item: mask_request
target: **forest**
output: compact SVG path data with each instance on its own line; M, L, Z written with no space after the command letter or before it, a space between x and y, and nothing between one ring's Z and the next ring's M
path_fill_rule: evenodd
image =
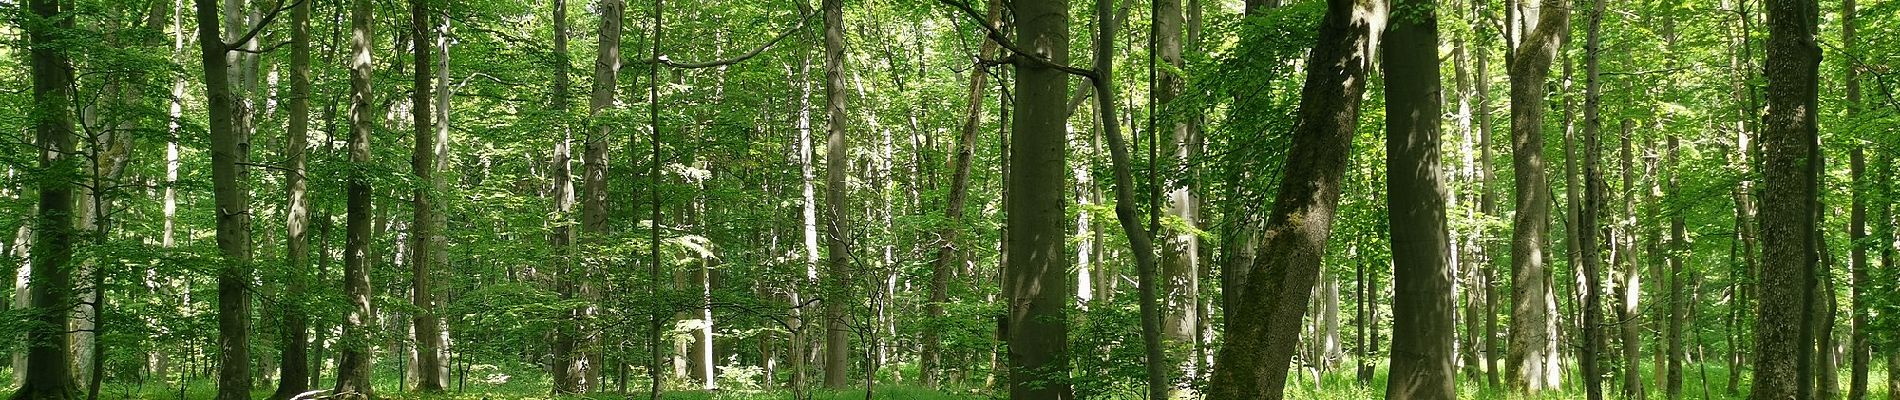
M0 267L12 280L0 288L0 342L7 400L192 399L1050 399L1603 399L1900 400L1900 184L1900 0L0 0Z

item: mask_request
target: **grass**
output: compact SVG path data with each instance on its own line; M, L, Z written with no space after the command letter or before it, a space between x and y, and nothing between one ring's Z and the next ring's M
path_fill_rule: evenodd
M452 386L449 393L430 395L395 390L399 384L393 371L378 375L376 384L382 399L411 400L542 400L645 399L644 386L630 387L628 396L611 393L565 396L550 396L547 382L541 377L479 381L471 377L460 390ZM1292 378L1286 389L1288 399L1353 400L1382 398L1387 377L1382 367L1369 384L1357 383L1349 364L1322 377L1316 386L1310 373ZM169 383L147 382L143 385L128 383L108 383L102 390L101 399L138 399L142 400L205 399L215 396L214 381L204 376L186 383L183 389ZM1744 399L1747 395L1749 377L1744 373L1736 394L1727 392L1728 371L1725 364L1692 364L1685 367L1680 399ZM1563 386L1558 390L1527 396L1461 378L1459 386L1459 399L1520 400L1582 399L1586 396L1573 367L1564 377ZM955 400L980 400L1002 395L974 389L932 390L914 386L892 384L877 387L874 399ZM683 400L782 400L791 398L788 391L669 391L665 398ZM1869 377L1870 398L1887 398L1886 370L1877 365ZM820 391L811 394L814 400L856 400L866 398L862 390ZM1603 379L1606 398L1621 399L1621 377L1614 372ZM1648 399L1665 399L1653 380L1653 372L1645 362L1642 371ZM271 394L271 388L253 390L253 398L263 399ZM1845 368L1840 375L1843 395L1848 377Z

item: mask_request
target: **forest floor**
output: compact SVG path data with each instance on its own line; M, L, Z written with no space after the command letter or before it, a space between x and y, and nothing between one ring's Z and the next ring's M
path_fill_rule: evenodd
M629 388L630 394L609 393L569 396L549 396L545 381L524 379L500 383L469 382L459 390L452 388L449 393L433 395L388 390L401 385L392 377L379 374L377 384L382 389L380 399L405 400L497 400L508 399L531 400L646 399L644 388ZM1358 384L1348 366L1336 372L1324 375L1319 385L1314 385L1309 370L1288 384L1286 397L1290 399L1334 400L1357 400L1382 398L1386 379L1382 369L1369 384ZM1744 373L1734 393L1728 390L1728 370L1724 364L1692 364L1685 367L1680 399L1745 399L1750 378ZM148 384L141 386L110 383L102 390L101 399L188 400L212 398L216 391L211 380L199 379L188 384L183 391L174 385ZM1472 382L1461 373L1460 399L1510 400L1581 399L1585 397L1574 368L1570 368L1562 389L1530 397L1512 394L1507 391ZM876 399L933 400L973 400L1003 398L1003 394L977 389L932 390L909 385L880 385L876 392ZM715 392L701 391L669 391L664 398L682 400L781 400L790 398L790 392L782 390L728 390ZM1877 365L1869 377L1870 398L1887 399L1886 370ZM865 398L862 390L820 391L813 394L812 400L856 400ZM1644 365L1643 375L1647 399L1666 398L1656 384L1654 372ZM1604 379L1606 398L1621 398L1621 378L1613 373ZM1140 392L1097 397L1112 400L1139 400ZM260 389L252 393L255 399L269 398L271 389ZM1840 378L1844 397L1848 376L1844 368Z

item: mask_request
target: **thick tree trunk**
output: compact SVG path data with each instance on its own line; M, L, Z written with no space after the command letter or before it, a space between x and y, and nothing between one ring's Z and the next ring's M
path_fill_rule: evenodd
M1818 22L1818 4L1812 0L1769 0L1766 5L1769 29L1765 75L1768 81L1767 110L1762 129L1763 177L1761 220L1764 264L1758 281L1760 305L1756 328L1754 379L1751 398L1757 400L1804 398L1809 392L1813 341L1808 322L1816 269L1815 216L1813 209L1817 195L1818 147L1816 119L1820 49L1814 39Z
M1062 186L1066 170L1065 105L1068 77L1066 72L1021 59L1015 65L1015 111L1011 126L1007 189L1009 194L1005 202L1008 264L1004 270L1002 287L1008 313L1003 332L1007 346L1009 393L1012 398L1064 400L1074 398L1069 379L1067 308L1071 301L1067 279L1069 264L1065 248L1065 202ZM1067 64L1069 51L1068 0L1016 0L1011 6L1017 21L1015 43L1033 44L1035 54L1021 55L1041 58L1057 65Z
M1316 44L1307 61L1307 79L1302 89L1300 106L1289 156L1272 209L1260 236L1264 239L1249 270L1236 304L1231 304L1225 335L1230 338L1260 338L1256 340L1227 340L1219 350L1208 391L1208 399L1283 399L1289 360L1298 341L1298 334L1332 229L1332 219L1340 195L1342 178L1349 165L1351 144L1358 123L1359 109L1373 50L1375 27L1384 23L1384 8L1372 3L1350 0L1329 0Z
M1444 206L1445 191L1439 170L1440 62L1437 55L1438 31L1434 0L1400 0L1392 8L1405 11L1389 22L1383 47L1382 69L1393 75L1386 85L1386 116L1386 130L1388 213L1394 270L1394 317L1391 368L1386 391L1386 399L1451 399L1456 397L1452 322L1455 311L1452 303L1449 244Z
M847 299L852 295L848 288L853 281L850 262L852 253L847 201L847 182L850 166L846 126L848 122L845 111L844 42L842 0L823 0L821 5L825 29L826 121L827 125L825 214L827 259L823 298L825 339L824 382L825 388L840 389L847 386L850 351Z
M1567 7L1555 1L1542 7L1545 12L1536 14L1536 26L1514 50L1508 67L1511 80L1512 139L1517 211L1513 220L1512 258L1513 262L1511 346L1507 366L1517 388L1532 393L1555 388L1560 367L1549 362L1556 354L1547 354L1553 346L1556 317L1548 312L1548 288L1540 283L1545 281L1548 273L1544 264L1544 245L1549 223L1550 192L1542 157L1543 145L1544 100L1547 90L1546 81L1554 58L1561 48L1563 35L1568 29Z
M416 310L413 320L413 329L416 341L416 390L430 393L443 392L446 386L446 370L443 361L440 318L436 313L432 277L441 261L434 259L437 254L432 249L437 230L434 206L435 155L436 149L431 97L433 89L431 68L434 62L428 38L431 25L427 0L410 0L410 30L414 67L411 113L414 123L414 142L411 171L418 183L413 191L410 257L412 285L412 301Z
M74 399L76 387L70 372L68 323L71 315L63 311L72 301L72 273L74 184L69 179L43 179L38 182L38 206L31 247L29 280L25 284L29 307L40 311L33 313L37 328L25 333L26 353L23 385L9 397L17 400ZM41 169L66 169L75 167L70 157L74 149L74 128L70 105L74 77L71 62L58 45L73 26L69 11L61 0L32 0L27 5L33 17L47 22L42 24L27 24L27 42L32 46L28 56L35 109L33 124ZM200 22L211 14L211 36L216 39L215 5L207 4L210 0L198 0Z
M286 202L285 214L287 278L284 305L283 326L280 331L280 377L277 390L270 396L274 400L288 400L308 390L310 370L308 353L309 319L305 305L308 301L305 294L308 281L311 277L308 233L310 204L307 195L306 171L309 125L310 69L309 61L310 49L309 27L311 4L298 3L291 11L290 95L288 99L288 127L284 154L287 170L285 174Z
M372 87L373 65L371 54L374 38L371 26L372 1L368 0L354 0L351 13L352 51L350 65L351 102L349 116L351 130L349 142L349 162L355 166L348 184L344 278L345 294L352 306L345 318L342 337L338 346L342 348L340 356L338 381L335 391L337 395L373 396L371 382L374 358L369 331L377 324L372 299L370 247L373 243L372 196L371 177L362 175L370 169L373 122L375 113Z
M589 244L604 244L609 234L608 182L609 158L608 138L613 133L609 124L600 124L586 135L583 153L583 193L581 197L581 220L582 242ZM600 13L599 44L593 75L589 104L589 117L598 117L600 112L614 105L621 59L620 44L624 3L620 0L603 0L594 7ZM602 339L596 327L587 327L582 335L582 358L587 366L583 374L586 388L595 391L606 389L599 376L606 365L602 360ZM579 295L590 303L599 302L603 294L599 282L607 282L604 271L591 267L577 272L582 276L578 284ZM588 305L577 311L582 320L591 320L597 306Z
M227 71L233 64L226 58L232 49L219 33L217 6L213 0L197 0L197 19L210 118L209 131L211 144L214 199L217 207L217 240L223 261L218 277L218 344L220 348L218 398L225 400L248 399L251 383L249 329L251 267L249 195L242 165L249 146L239 115L242 111ZM234 25L233 29L248 29Z
M932 268L930 284L930 299L925 308L930 325L945 324L943 304L949 300L949 283L954 267L962 262L958 240L969 190L972 159L982 118L984 91L988 86L988 68L980 60L970 72L969 94L963 123L956 144L955 157L950 168L953 172L944 216L950 223L939 233L942 237ZM943 367L941 329L924 329L922 339L923 348L920 358L922 380L927 387L940 386ZM1001 22L1002 0L990 0L988 10L987 23L994 27ZM978 56L982 61L993 58L998 46L993 41L985 39L979 48Z

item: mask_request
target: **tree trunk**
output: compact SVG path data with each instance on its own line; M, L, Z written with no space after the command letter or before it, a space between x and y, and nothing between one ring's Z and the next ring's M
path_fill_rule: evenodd
M930 300L925 307L930 325L945 324L943 304L948 301L949 282L955 265L961 262L958 240L968 196L972 160L982 117L984 92L988 85L988 67L979 61L970 73L969 95L964 120L957 140L955 157L950 167L953 171L944 218L950 222L940 233L942 240L933 264L930 285ZM928 388L940 386L943 367L941 329L932 328L923 330L922 338L923 348L920 358L922 380ZM990 0L988 10L987 23L994 27L1001 22L1002 0ZM982 60L992 59L998 45L987 39L979 47L978 57Z
M827 127L825 215L827 263L823 297L825 338L824 387L842 390L847 384L850 351L847 300L851 293L847 288L851 282L851 233L847 209L847 182L850 165L846 130L847 118L845 111L844 42L842 0L823 0L821 6L824 20Z
M1687 243L1685 219L1681 210L1671 210L1669 245L1665 247L1668 257L1668 316L1666 336L1667 363L1664 383L1667 398L1679 398L1682 389L1684 356L1683 329L1690 316L1687 309L1688 303L1684 297L1689 276L1685 273L1684 256L1689 250ZM1666 189L1672 203L1681 202L1679 184L1681 169L1678 163L1679 139L1672 134L1666 139L1669 176Z
M234 47L226 44L219 32L217 6L213 0L197 0L197 17L210 119L209 129L211 146L214 197L217 208L217 240L223 261L218 278L218 343L220 350L217 398L227 400L248 399L251 382L249 328L251 266L249 196L245 174L241 165L248 150L248 139L241 129L241 106L237 100L227 70L233 63L226 58ZM234 29L248 29L234 25Z
M1444 186L1439 174L1440 62L1437 54L1438 32L1434 0L1400 0L1392 8L1405 11L1389 22L1383 47L1382 69L1393 76L1386 85L1387 114L1386 129L1388 215L1394 264L1394 318L1391 369L1386 392L1386 399L1451 399L1456 397L1452 322L1455 312L1452 300Z
M1329 0L1316 44L1310 56L1291 148L1274 204L1260 237L1264 239L1251 266L1236 304L1230 304L1226 338L1262 338L1258 340L1227 340L1218 353L1208 392L1208 399L1283 399L1287 371L1312 288L1320 269L1340 193L1341 178L1349 167L1350 151L1375 41L1372 26L1384 19L1383 8L1371 3L1349 0Z
M1602 339L1600 326L1602 325L1599 274L1601 259L1597 238L1606 190L1599 163L1601 151L1600 134L1602 122L1600 116L1601 100L1599 60L1601 51L1600 26L1606 1L1594 0L1587 20L1586 67L1586 80L1583 172L1585 180L1585 197L1581 205L1572 202L1577 216L1573 231L1578 234L1574 241L1579 252L1573 255L1581 259L1583 296L1582 344L1580 366L1588 400L1600 400L1604 398L1599 365ZM1574 192L1577 188L1573 187L1566 190Z
M70 373L68 322L71 316L63 310L72 302L73 208L74 203L73 182L67 179L43 179L38 181L38 209L33 233L26 295L39 329L27 330L24 343L28 344L23 385L9 398L18 399L74 399L76 387ZM29 63L36 112L32 121L39 153L39 167L50 169L72 168L70 157L74 148L74 128L69 103L72 99L73 69L68 57L58 46L73 26L72 17L60 15L69 11L61 0L31 0L27 5L33 17L49 22L42 24L27 24ZM209 0L199 0L199 17L202 22L209 12L212 17L211 37L216 38L215 6L205 9ZM222 68L222 57L216 60Z
M571 132L568 125L569 91L571 87L566 0L553 0L553 51L555 58L553 87L550 108L556 116L557 137L552 151L550 171L553 186L549 192L553 206L551 218L548 222L551 228L549 240L552 248L553 283L555 290L564 301L576 299L576 286L584 279L574 267L574 224L572 218L575 199L571 166ZM552 361L550 368L555 393L579 393L587 390L582 378L586 367L579 353L579 330L577 316L578 310L564 310L562 320L556 323L551 345Z
M1163 303L1162 332L1172 348L1190 348L1196 345L1195 332L1199 293L1199 237L1191 230L1198 227L1199 204L1196 189L1188 180L1156 184L1165 184L1166 198L1165 213L1187 229L1170 228L1158 233L1164 235L1160 249L1160 275ZM1154 2L1152 34L1158 56L1168 67L1157 73L1153 91L1159 109L1154 110L1164 122L1150 134L1162 135L1172 161L1185 168L1198 156L1197 142L1187 120L1194 113L1176 109L1175 100L1183 94L1187 79L1174 73L1186 68L1182 55L1184 14L1181 0L1159 0ZM1174 369L1190 377L1196 374L1191 358L1168 356L1168 361Z
M1549 334L1555 330L1556 318L1547 311L1547 288L1541 284L1549 273L1543 264L1545 239L1549 222L1550 192L1544 168L1543 141L1544 100L1547 90L1546 81L1554 58L1561 48L1563 35L1568 29L1567 6L1553 1L1542 8L1547 12L1537 14L1536 26L1514 50L1508 67L1511 79L1512 140L1516 191L1515 204L1517 211L1513 220L1512 258L1513 262L1511 344L1507 367L1519 389L1532 393L1554 388L1560 368L1548 362L1555 354L1546 354L1555 338Z
M1008 312L1003 335L1008 346L1009 395L1013 398L1066 400L1074 397L1069 380L1067 309L1071 300L1067 280L1069 261L1065 248L1065 202L1061 183L1066 172L1065 104L1068 76L1062 71L1025 60L1015 63L1015 112L1011 125L1005 225L1008 232L1006 241L1008 262L1002 286ZM1011 6L1017 21L1015 43L1033 43L1036 54L1018 56L1038 57L1060 66L1067 64L1069 51L1068 0L1016 0Z
M1770 33L1766 50L1767 110L1762 129L1763 179L1761 221L1764 263L1759 280L1760 315L1756 322L1755 375L1751 398L1757 400L1804 398L1809 392L1813 339L1808 331L1816 258L1814 201L1817 195L1818 137L1816 122L1819 50L1814 38L1818 22L1818 4L1812 0L1769 0L1766 5Z
M609 124L602 123L586 135L583 156L583 194L581 198L581 227L584 244L604 244L609 234L608 184L609 156L608 139L613 133ZM603 0L595 7L600 14L599 45L593 75L589 104L589 117L598 117L600 112L614 105L621 59L620 42L624 5L621 0ZM583 358L588 366L584 374L585 386L596 392L606 388L600 380L600 373L606 365L601 361L602 343L598 328L588 327L583 335ZM603 271L590 267L579 272L583 277L578 285L580 296L591 303L601 301L602 292L598 282L607 281ZM597 306L589 305L579 311L583 320L591 320Z
M431 110L432 47L428 42L430 22L427 0L410 0L410 30L414 67L411 111L414 123L414 144L411 169L417 184L413 192L410 257L413 304L416 308L413 325L416 342L416 390L429 393L443 392L446 385L446 373L443 361L440 319L436 314L432 276L440 260L435 260L436 252L432 250L433 240L439 227L435 224L434 197L436 134L432 126L435 116Z
M291 11L291 37L290 95L288 99L288 128L284 154L287 170L285 174L286 202L285 212L287 279L284 303L283 326L280 331L280 378L278 388L270 398L274 400L288 400L308 390L309 386L308 338L309 334L306 287L311 276L308 233L310 208L305 177L309 126L310 73L309 56L310 49L309 28L311 4L299 2Z
M1857 139L1850 155L1850 173L1852 181L1850 221L1848 227L1850 239L1850 305L1851 314L1850 338L1847 347L1851 360L1848 400L1865 400L1868 396L1868 385L1871 356L1869 311L1872 305L1869 292L1873 284L1867 251L1870 246L1867 230L1867 198L1873 183L1866 178L1865 142ZM1846 85L1845 98L1847 112L1845 120L1853 122L1860 112L1860 91L1857 66L1851 66L1844 69ZM1855 42L1856 0L1843 0L1841 12L1842 40L1845 54L1853 54L1857 47ZM1888 368L1890 374L1900 367L1890 364ZM1891 224L1891 221L1876 221L1882 224Z
M1641 345L1641 273L1635 250L1636 226L1635 204L1637 195L1632 148L1633 121L1624 118L1621 123L1620 150L1623 200L1622 221L1618 227L1620 236L1615 238L1616 263L1621 269L1619 283L1620 288L1619 329L1621 344L1623 391L1626 398L1645 399L1644 381L1640 377Z
M370 247L373 243L372 196L371 178L365 175L371 167L371 145L374 115L372 86L373 64L371 57L374 37L371 27L372 2L368 0L354 0L351 19L352 54L350 58L351 103L349 117L351 128L349 143L349 159L354 171L348 184L344 278L345 293L352 306L345 318L342 337L338 345L341 349L338 382L335 393L340 396L352 394L366 398L373 396L371 382L374 358L370 341L370 330L377 324L372 300Z

